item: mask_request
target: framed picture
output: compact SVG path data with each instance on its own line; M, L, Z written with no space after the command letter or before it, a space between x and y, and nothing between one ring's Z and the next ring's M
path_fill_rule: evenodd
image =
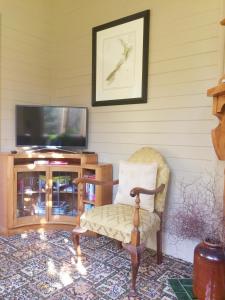
M148 63L149 39L149 29L150 11L147 10L93 28L92 33L92 105L95 106L128 104L143 103L147 102Z

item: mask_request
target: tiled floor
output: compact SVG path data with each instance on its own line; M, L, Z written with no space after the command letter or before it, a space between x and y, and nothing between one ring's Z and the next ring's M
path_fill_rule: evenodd
M192 286L192 279L170 279L168 280L170 284L178 299L179 300L187 300L198 299L196 298L195 298L193 293Z
M33 232L26 234L12 236L8 238L0 236L0 299L9 300L33 300L40 299L63 300L79 299L92 300L101 300L116 299L123 300L128 299L129 282L130 274L130 262L129 255L123 250L119 250L113 240L103 237L97 238L82 238L82 248L86 258L82 263L78 263L75 258L69 232L63 231L49 231L47 232ZM137 288L139 296L135 299L168 300L175 300L176 296L168 283L168 278L191 278L192 267L189 263L166 256L164 258L163 264L156 266L154 253L150 251L145 251L143 257L139 271L137 283Z

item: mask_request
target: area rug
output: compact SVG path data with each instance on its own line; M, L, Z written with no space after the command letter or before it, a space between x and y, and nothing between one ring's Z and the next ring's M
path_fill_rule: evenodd
M178 279L172 278L174 279L168 279L168 281L177 297L178 300L189 300L198 299L194 297L194 296L192 288L192 279Z
M85 258L81 263L77 261L71 241L70 236L70 232L64 231L41 231L26 233L9 237L4 237L0 236L0 300L35 300L39 299L62 300L108 300L113 299L124 300L129 299L128 297L130 274L130 259L128 254L122 249L118 249L116 243L112 240L104 237L92 238L84 237L81 242L83 251ZM191 276L192 270L192 264L164 255L163 264L159 265L156 264L153 251L146 250L143 254L143 257L139 271L137 282L137 288L138 296L134 299L169 300L175 300L176 296L168 283L168 278L187 278Z

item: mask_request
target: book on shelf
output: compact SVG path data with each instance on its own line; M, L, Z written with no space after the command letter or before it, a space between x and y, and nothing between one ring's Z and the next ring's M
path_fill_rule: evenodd
M95 201L95 184L90 183L86 183L85 185L85 189L86 199L90 201ZM95 179L95 175L93 174L89 174L91 175L85 175L84 177L86 178Z
M84 206L84 210L85 212L89 211L94 208L94 205L92 204L85 204Z

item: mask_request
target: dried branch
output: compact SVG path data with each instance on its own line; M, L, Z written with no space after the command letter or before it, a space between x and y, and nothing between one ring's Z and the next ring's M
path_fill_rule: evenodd
M225 219L223 215L223 193L217 189L218 178L215 176L209 176L203 177L188 184L184 182L181 182L178 188L179 192L180 201L173 212L169 216L167 224L167 231L179 240L190 239L209 239L212 241L218 241L225 244Z

